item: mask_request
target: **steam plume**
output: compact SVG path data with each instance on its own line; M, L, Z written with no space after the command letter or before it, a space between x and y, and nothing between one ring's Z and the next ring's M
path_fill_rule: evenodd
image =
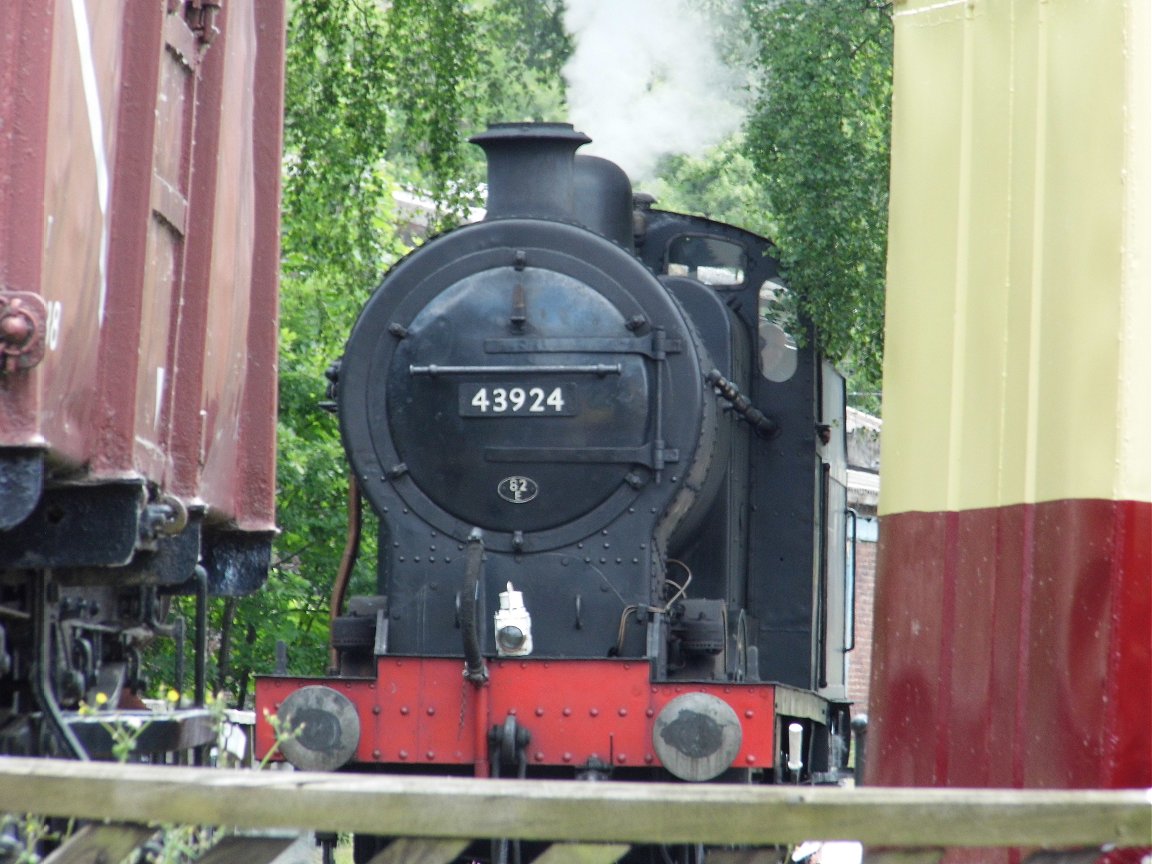
M745 113L746 94L741 76L725 64L718 46L722 35L716 16L705 17L691 0L566 0L565 24L576 45L573 55L564 68L571 123L594 139L582 152L596 153L617 162L635 181L650 178L659 157L671 154L697 154L738 129ZM728 32L729 40L739 40L738 34Z

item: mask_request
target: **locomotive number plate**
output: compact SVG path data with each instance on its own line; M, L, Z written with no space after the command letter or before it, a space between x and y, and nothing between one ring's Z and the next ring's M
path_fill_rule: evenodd
M575 387L571 384L502 383L498 384L466 383L459 386L459 412L461 416L478 417L542 417L575 416Z

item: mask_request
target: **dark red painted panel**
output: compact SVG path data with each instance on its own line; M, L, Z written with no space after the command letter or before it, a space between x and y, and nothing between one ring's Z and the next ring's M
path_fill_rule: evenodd
M870 708L879 716L869 737L869 764L883 765L882 776L873 771L868 780L894 785L937 785L935 743L946 718L939 707L939 698L942 645L941 630L946 581L944 549L948 526L948 514L918 514L918 518L901 521L898 542L884 542L894 529L885 527L881 534L874 614L874 643ZM899 561L899 577L883 579L884 572L893 570Z
M280 262L280 179L284 91L285 3L258 3L253 5L253 31L257 37L252 69L252 164L254 205L252 232L250 305L252 312L247 333L244 407L240 419L236 493L230 508L239 527L255 531L274 528L276 485L275 467L278 400L278 297Z
M51 464L86 482L135 477L190 504L206 504L214 523L264 534L274 529L278 235L284 31L283 2L225 5L215 19L216 37L207 45L185 19L185 3L91 0L4 4L0 10L0 129L0 285L0 289L38 294L47 310L44 359L33 368L0 377L0 445L44 449Z
M216 22L221 31L203 57L198 72L198 98L189 201L189 230L176 375L172 390L170 444L177 494L195 493L241 530L270 531L274 526L278 271L279 265L279 181L283 92L284 9L277 3L225 5Z
M152 307L150 290L166 298L171 290L172 267L163 283L151 284L158 275L149 268L155 254L148 241L152 218L151 200L154 152L167 146L178 147L181 142L164 137L157 118L165 9L156 3L146 4L121 21L124 45L133 47L123 55L118 108L115 114L116 146L107 153L111 168L106 290L98 318L99 346L96 358L97 374L94 421L85 442L94 474L106 476L131 476L136 473L138 411L146 401L155 407L162 389L159 367L166 365L153 352L162 351L162 345L149 350L145 342L153 323L162 333L169 329L171 303ZM156 425L138 430L149 445L138 450L148 458L144 476L161 477L165 469L160 448L155 445Z
M1028 787L1144 787L1152 785L1152 746L1148 732L1152 670L1152 504L1083 499L948 513L908 513L884 516L881 530L868 782L883 785L1018 786Z
M39 293L41 261L40 255L45 221L42 188L45 166L44 140L48 124L47 110L54 8L48 3L0 3L0 129L0 245L0 292ZM35 378L31 372L0 374L0 446L37 446L41 443L36 420L39 404Z
M324 684L346 695L357 707L362 736L354 759L365 764L482 765L487 750L486 731L512 715L533 734L528 751L530 764L578 767L593 757L623 767L642 767L661 764L652 747L652 727L662 708L683 692L700 692L715 695L732 707L742 722L743 738L734 766L771 768L774 764L775 686L764 684L721 685L650 683L648 664L622 661L494 661L489 664L490 682L480 690L462 679L462 661L457 659L380 658L377 680L260 678L257 689L257 716L274 712L290 693L309 684ZM258 721L256 748L265 754L274 744L270 725Z

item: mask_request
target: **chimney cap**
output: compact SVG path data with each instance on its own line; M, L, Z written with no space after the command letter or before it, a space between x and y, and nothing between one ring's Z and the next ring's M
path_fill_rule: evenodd
M469 142L482 146L488 142L520 139L569 141L578 147L591 142L592 139L583 133L575 130L573 125L568 123L545 122L504 122L491 124L485 132L479 133L469 138Z

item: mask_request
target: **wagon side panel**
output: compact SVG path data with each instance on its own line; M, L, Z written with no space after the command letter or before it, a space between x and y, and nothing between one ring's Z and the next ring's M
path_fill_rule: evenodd
M278 224L282 94L283 16L272 4L233 4L228 7L224 43L206 73L208 81L219 82L218 136L220 141L215 176L204 202L214 241L211 260L204 273L208 287L207 330L203 353L202 414L203 491L212 505L237 528L255 532L272 530L274 517L277 344Z

